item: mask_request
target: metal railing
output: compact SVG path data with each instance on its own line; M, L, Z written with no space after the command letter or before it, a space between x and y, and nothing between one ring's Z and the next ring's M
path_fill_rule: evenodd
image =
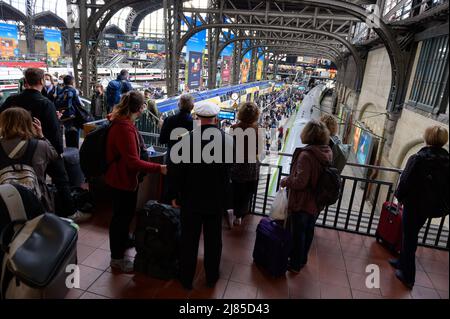
M374 237L379 221L381 209L380 202L392 201L394 191L397 183L390 181L345 175L341 175L342 184L339 199L335 204L327 207L320 213L316 223L317 226L353 233ZM277 172L276 181L276 190L279 190L281 178L290 175L282 170L283 166L262 163L260 167L268 169L266 173L260 173L257 190L252 199L250 209L253 214L267 216L270 211L270 205L274 198L268 194L272 178ZM432 219L428 219L419 234L419 245L445 250L449 250L449 215L445 217ZM346 164L351 166L399 174L403 171L398 169L351 163ZM278 153L280 155L292 157L292 154ZM385 197L381 197L383 193L386 193Z

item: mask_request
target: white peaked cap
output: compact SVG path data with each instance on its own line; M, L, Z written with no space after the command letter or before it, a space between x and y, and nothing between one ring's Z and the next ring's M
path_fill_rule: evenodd
M202 117L214 117L218 115L220 111L220 106L213 102L207 101L200 101L200 102L194 104L194 113Z

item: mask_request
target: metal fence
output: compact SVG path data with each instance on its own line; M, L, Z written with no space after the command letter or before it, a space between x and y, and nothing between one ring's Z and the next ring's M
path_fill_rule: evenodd
M317 226L353 233L369 236L374 236L379 222L381 207L378 203L392 200L393 194L397 182L351 176L341 175L342 181L340 195L338 201L333 205L327 207L320 213L316 223ZM265 172L260 174L258 182L259 187L252 199L250 208L252 213L258 215L268 215L274 196L270 196L269 192L270 184L276 182L276 190L278 191L282 177L288 176L288 173L282 171L282 166L267 164L262 163L261 171L266 168ZM419 233L419 245L435 248L449 250L449 215L445 217L432 219L428 219L424 226ZM393 172L400 174L401 170L372 166L347 163L347 165L370 169L375 169ZM387 194L384 198L380 198L383 193ZM289 154L283 154L287 156L293 156Z

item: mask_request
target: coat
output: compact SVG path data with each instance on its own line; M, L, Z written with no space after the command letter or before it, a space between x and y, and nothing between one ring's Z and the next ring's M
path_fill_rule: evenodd
M288 189L288 212L293 213L302 211L316 216L320 211L316 203L314 191L318 182L323 165L327 163L331 165L332 159L332 151L328 145L310 145L303 148L299 148L294 152L290 174L286 179L286 185Z
M136 191L138 184L138 174L141 172L152 173L156 173L160 172L160 164L147 162L140 159L140 140L137 129L131 121L127 119L114 119L108 133L106 155L107 162L112 164L110 164L106 173L105 180L106 184L114 188L127 191Z

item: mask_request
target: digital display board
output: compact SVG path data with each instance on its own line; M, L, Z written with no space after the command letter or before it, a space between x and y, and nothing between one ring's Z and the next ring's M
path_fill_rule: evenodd
M235 120L235 113L236 112L232 111L221 110L218 115L219 120Z

